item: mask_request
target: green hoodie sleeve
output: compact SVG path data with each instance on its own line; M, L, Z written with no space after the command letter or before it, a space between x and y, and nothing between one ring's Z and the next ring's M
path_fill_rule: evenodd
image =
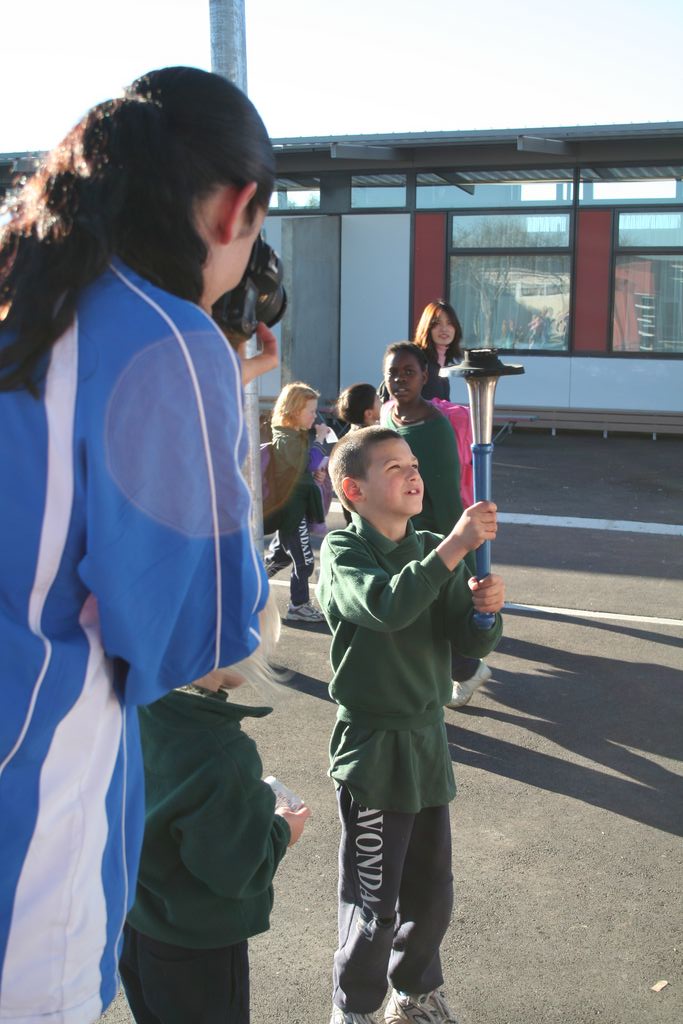
M464 571L455 572L440 596L443 615L444 634L452 641L458 652L468 657L479 658L485 657L497 646L503 631L502 618L500 614L496 615L493 627L489 630L480 630L474 623L474 609L471 595Z
M330 619L341 619L355 625L386 633L400 630L411 624L431 604L452 574L434 550L421 560L410 561L396 575L391 575L379 565L365 541L351 531L336 531L326 537L321 550L321 570L318 594L321 606Z
M284 817L274 814L274 795L270 787L253 773L245 772L242 767L243 760L232 747L220 760L208 759L202 782L206 799L196 799L196 809L177 819L174 824L181 859L189 872L222 898L245 899L268 890L278 865L285 853L290 839L290 829Z

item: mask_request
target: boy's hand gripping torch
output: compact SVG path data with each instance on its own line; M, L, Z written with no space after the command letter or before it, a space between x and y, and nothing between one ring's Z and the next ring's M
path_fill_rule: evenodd
M442 368L440 376L460 376L464 378L468 389L473 440L472 449L474 502L492 500L491 473L493 446L492 438L494 397L499 377L524 373L524 367L519 364L504 364L499 360L496 349L470 349L465 351L463 362L459 364ZM491 562L490 541L485 541L475 552L477 578L481 580L490 574ZM484 630L492 628L495 621L494 614L474 612L474 620L477 627Z

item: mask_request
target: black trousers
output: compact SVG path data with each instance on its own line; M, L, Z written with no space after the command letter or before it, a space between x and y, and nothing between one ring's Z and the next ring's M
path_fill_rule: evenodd
M266 567L275 570L283 568L292 563L292 570L290 580L290 596L292 605L300 605L309 602L309 579L314 571L314 556L307 521L303 519L294 532L287 534L277 531L271 542L265 560Z
M249 979L248 946L246 941L218 949L192 949L157 941L126 925L124 931L124 942L119 967L120 975L128 1002L137 1024L249 1024Z
M439 947L449 925L453 902L449 806L431 807L414 814L367 809L358 805L344 786L338 788L338 804L342 830L339 857L339 945L333 961L333 1002L345 1012L372 1013L382 1004L389 980L393 987L417 996L431 991L443 985Z
M480 662L480 659L468 657L459 653L452 646L451 651L451 677L453 681L464 682L470 679L476 672Z

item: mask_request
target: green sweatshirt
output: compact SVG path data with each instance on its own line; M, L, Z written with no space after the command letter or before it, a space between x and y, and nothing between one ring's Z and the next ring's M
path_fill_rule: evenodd
M334 672L329 693L340 706L330 746L330 776L348 787L357 803L370 808L416 813L425 807L446 804L456 793L442 709L451 696L450 641L465 655L482 658L495 647L503 631L500 614L490 632L478 630L473 623L473 605L462 562L451 573L435 550L442 538L427 532L416 532L409 522L405 538L397 543L390 540L353 512L350 527L329 533L322 543L318 599L333 633L331 661Z
M263 717L272 709L244 707L218 698L175 690L151 706L140 708L139 715L145 767L146 820L136 899L127 921L137 930L157 940L192 948L215 948L234 944L268 929L273 898L272 879L291 838L289 826L281 815L274 815L275 796L269 786L261 781L262 765L254 742L239 727L243 717Z
M268 533L277 528L282 534L290 534L296 530L300 522L305 518L314 523L324 521L324 514L321 493L308 467L310 448L310 440L308 431L285 427L275 426L272 429L272 450L275 463L274 493L284 498L284 504L264 527Z

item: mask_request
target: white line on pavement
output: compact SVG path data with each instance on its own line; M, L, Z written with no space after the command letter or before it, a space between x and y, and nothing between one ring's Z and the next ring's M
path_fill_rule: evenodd
M657 535L683 536L683 525L679 524L658 523L622 520L615 520L578 517L551 516L531 514L498 512L498 522L516 525L530 525L559 528L602 530L622 532L643 533ZM341 514L341 504L334 500L331 504L331 511Z
M514 610L521 611L542 612L547 614L577 617L591 619L603 619L643 623L654 625L664 625L683 626L683 620L671 618L655 617L598 611L592 611L577 609L548 606L540 606L512 603L506 603L503 610Z
M502 611L518 611L541 612L546 614L562 616L570 616L589 619L602 619L643 623L653 625L669 625L683 627L683 620L672 618L656 617L599 611L592 611L580 609L548 606L541 606L513 603L506 603ZM271 586L289 586L289 580L270 579Z
M570 517L507 513L499 512L497 517L499 522L517 525L530 525L576 529L587 529L650 534L683 536L683 525L673 524L618 520L597 519L580 517Z

